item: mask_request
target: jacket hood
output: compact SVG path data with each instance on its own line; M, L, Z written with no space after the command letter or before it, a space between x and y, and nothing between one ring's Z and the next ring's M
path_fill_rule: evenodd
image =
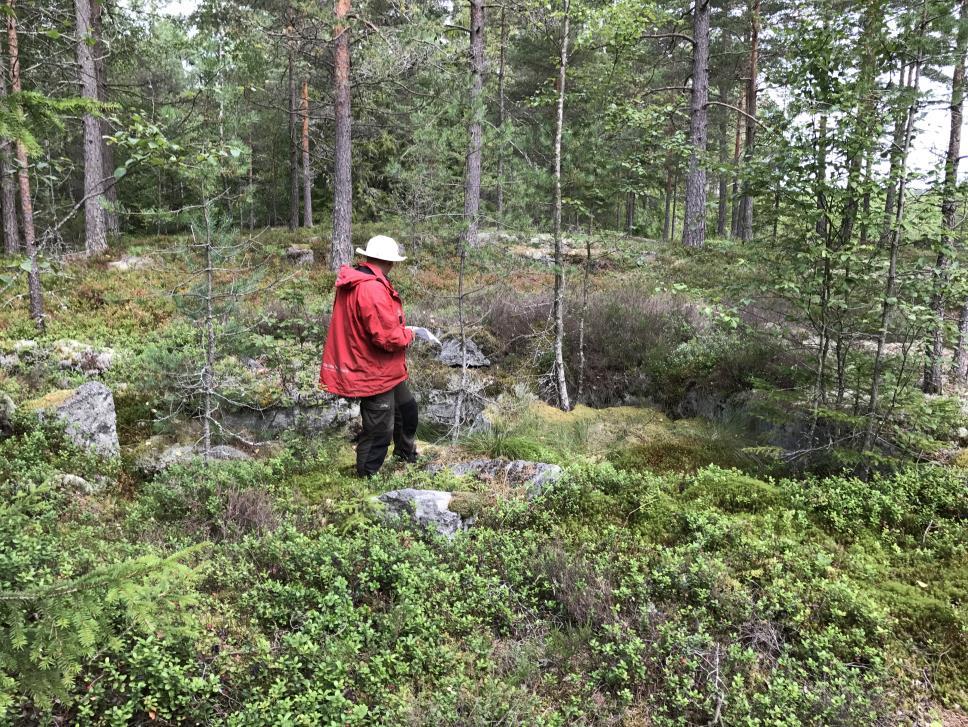
M375 270L371 273L359 270L351 266L343 265L339 269L335 285L338 288L345 288L350 289L361 283L368 281L377 280L386 283L386 279L379 270Z

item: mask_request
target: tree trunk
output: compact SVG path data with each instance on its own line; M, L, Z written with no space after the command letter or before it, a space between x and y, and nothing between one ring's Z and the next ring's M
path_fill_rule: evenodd
M481 183L483 101L482 97L484 64L484 0L470 0L470 40L469 47L471 78L469 93L469 102L468 145L466 159L464 189L464 225L463 238L467 245L475 248L478 243L479 218Z
M105 202L104 193L105 186L104 163L102 152L101 119L90 113L85 113L83 117L84 139L84 181L85 247L87 255L98 254L107 249L107 228L104 206ZM92 101L98 101L98 78L93 51L97 41L93 36L91 0L75 0L77 44L76 49L80 78L81 96Z
M884 296L881 307L881 318L874 361L868 408L868 417L863 450L869 450L873 444L877 417L876 413L882 369L883 353L887 338L890 314L896 303L896 272L898 255L902 234L902 226L905 207L906 165L917 107L917 97L908 108L905 121L901 149L899 150L898 169L899 174L893 224L888 233L889 239L889 264ZM920 55L915 66L912 89L917 93L920 77Z
M336 25L334 29L335 37L334 77L335 157L334 182L333 233L330 261L331 269L336 270L342 265L351 263L352 257L352 241L351 237L352 215L351 127L350 64L349 27L346 23L350 10L350 0L335 0Z
M29 261L28 280L28 293L30 314L39 332L45 332L45 320L41 282L37 258L38 252L36 244L28 160L26 148L23 142L17 140L15 147L19 187L24 246ZM16 0L8 0L8 48L10 67L10 85L12 93L20 93L22 89L21 84L17 23L14 7Z
M754 149L756 126L755 120L757 103L758 45L760 4L760 0L754 0L750 18L751 26L750 55L749 70L750 76L748 80L746 108L746 126L744 160L745 172L741 205L740 224L740 236L743 241L748 241L752 239L753 231L753 203L751 190L750 169Z
M100 119L103 167L102 177L105 181L104 197L107 203L104 210L106 230L109 237L117 237L120 233L120 222L118 210L118 199L117 180L114 176L115 166L114 147L104 139L113 132L109 121L105 118ZM104 103L108 102L107 66L106 62L107 48L103 40L102 8L99 0L91 0L92 18L94 34L97 42L94 49L98 94L98 100Z
M690 150L689 167L686 182L685 212L683 230L683 245L692 248L700 248L704 245L706 233L706 172L703 157L706 151L708 130L708 69L709 61L710 15L709 0L696 0L693 16L693 77L690 120Z
M677 166L673 179L672 200L670 239L674 239L676 235L677 212L678 200L679 168Z
M506 9L502 4L501 13L501 29L498 76L498 133L499 137L497 167L497 188L496 193L497 215L497 222L499 227L503 227L504 209L504 149L503 128L505 120L505 74L507 31Z
M17 214L16 183L14 179L15 169L11 155L12 143L8 140L0 140L0 206L2 206L4 246L4 252L10 256L19 253L21 245ZM7 71L5 59L0 54L0 102L7 96Z
M815 227L818 237L827 244L829 221L828 216L826 188L827 180L827 127L828 119L826 114L822 114L819 121L819 126L817 147L816 202L819 213Z
M672 217L673 215L672 206L674 182L674 171L671 163L667 165L666 174L666 180L664 200L664 211L662 239L667 242L671 240L672 232Z
M313 178L311 166L310 147L309 119L310 115L309 110L308 79L304 77L302 87L302 145L303 205L303 226L308 227L313 227L312 194L312 188Z
M942 193L942 237L941 242L942 254L949 245L958 225L957 214L957 178L961 148L961 132L965 91L966 55L968 51L968 0L962 0L956 49L956 62L953 72L950 111L949 141L945 162L945 172ZM957 381L964 382L968 376L968 355L965 337L968 302L963 306L959 322L959 332L952 372ZM941 383L941 375L933 370L940 367L943 333L944 299L941 295L935 307L936 325L933 337L930 361L932 385Z
M592 232L592 222L590 217L588 235L586 239L586 256L583 274L581 314L579 319L578 346L578 369L576 399L576 403L581 403L584 395L585 372L586 368L585 335L585 322L587 314L589 285L591 269Z
M555 383L559 406L564 412L571 409L567 388L566 375L563 357L565 288L562 230L562 207L561 166L566 72L568 63L568 53L570 0L563 0L564 12L559 60L558 91L554 148L554 202L553 225L555 267L554 292L554 368Z
M335 55L333 62L333 111L336 123L335 154L335 168L333 176L333 241L330 250L329 265L332 270L337 270L340 265L349 265L353 258L352 230L353 220L353 192L352 151L350 129L352 122L350 111L350 29L346 22L350 9L350 0L336 0Z
M728 159L727 118L726 114L721 114L718 126L718 133L719 161L721 169L718 176L718 186L717 201L718 205L716 233L717 237L722 238L726 236L726 224L729 213L729 201L728 178L725 170ZM721 101L726 102L728 97L726 89L722 89L720 95Z
M966 345L968 345L968 300L962 304L959 319L959 333L953 369L953 374L957 382L964 383L968 378L968 355L966 355Z
M627 234L631 235L634 229L636 212L636 192L629 190L626 195L625 224L625 230Z
M204 248L205 260L205 307L205 363L202 373L203 401L203 457L205 461L211 460L212 446L212 425L214 414L214 372L216 351L215 313L213 304L215 299L214 280L214 269L212 251L212 227L210 215L210 203L205 199L204 206L205 238Z
M295 230L299 225L299 197L300 181L299 177L300 137L298 126L299 105L294 67L293 51L290 37L290 46L288 50L288 84L289 106L288 110L289 132L289 165L290 199L288 229Z
M745 118L743 114L746 96L745 92L741 91L737 106L735 135L733 159L734 166L731 197L732 207L730 237L735 238L739 237L740 220L739 175L739 166L741 157L742 141L742 134L745 123Z

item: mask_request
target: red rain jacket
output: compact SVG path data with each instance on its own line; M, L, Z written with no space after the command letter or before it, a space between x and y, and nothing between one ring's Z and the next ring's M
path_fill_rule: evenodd
M413 333L406 328L401 298L388 280L379 269L366 267L354 268L344 265L339 270L336 282L336 293L331 320L323 353L319 384L327 391L348 398L360 398L385 393L408 378L404 351L413 340Z

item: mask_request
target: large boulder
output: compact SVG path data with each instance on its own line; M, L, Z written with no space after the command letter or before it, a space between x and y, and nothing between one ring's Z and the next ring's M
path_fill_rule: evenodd
M14 416L16 412L16 406L12 398L6 392L0 392L0 434L10 430L12 426Z
M549 487L561 478L563 471L559 465L525 460L482 459L452 464L448 466L428 465L427 471L434 473L446 468L455 476L471 476L486 482L498 482L509 485L525 487L528 498L532 499L540 495Z
M94 495L104 490L107 484L107 479L103 478L98 479L92 482L77 475L67 473L63 473L53 478L53 484L58 488L67 492L82 495Z
M442 341L442 347L436 358L447 366L456 367L463 367L463 358L460 339L449 338ZM473 368L479 368L491 366L491 362L480 350L474 341L466 338L467 360L467 366Z
M422 420L438 426L453 426L458 396L457 391L432 389L419 395L419 415ZM485 407L478 396L465 396L461 409L462 425L472 426Z
M148 476L157 474L174 465L185 464L200 459L205 455L201 445L179 444L167 444L163 438L153 436L140 447L135 458L135 467ZM216 461L238 461L252 459L249 454L229 445L216 445L210 449L210 459Z
M298 245L293 245L286 249L286 256L289 262L298 267L311 267L314 263L314 253L312 249L306 246Z
M223 412L221 419L223 426L230 431L237 433L241 431L251 432L256 438L270 437L285 431L296 431L309 435L318 434L328 430L338 429L347 425L359 417L359 403L331 396L326 399L310 403L298 403L287 406L270 406L263 408L240 409Z
M108 269L120 272L126 272L134 270L140 270L152 267L155 261L150 257L146 256L126 255L116 261L107 262Z
M407 518L415 522L418 526L432 530L448 538L452 538L455 534L473 524L473 517L465 518L450 508L454 498L454 493L436 490L422 490L407 488L387 492L378 496L377 500L385 505L388 518L397 520Z
M99 375L107 371L113 366L116 354L112 348L96 348L90 345L71 339L64 339L54 342L49 353L60 369L77 371L81 373Z
M89 381L74 389L57 390L24 405L26 409L34 411L42 419L58 418L64 422L66 435L78 445L92 450L103 456L116 456L119 452L115 407L111 390L101 382Z

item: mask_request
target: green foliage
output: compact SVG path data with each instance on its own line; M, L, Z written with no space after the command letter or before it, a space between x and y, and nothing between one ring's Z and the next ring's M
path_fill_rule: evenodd
M0 561L0 715L14 709L24 698L48 709L54 699L64 699L87 661L122 632L150 633L157 628L179 629L183 611L192 605L191 571L183 562L190 554L187 550L165 557L153 553L126 559L122 551L92 544L89 525L66 529L62 522L71 505L72 493L60 491L53 480L60 468L83 473L98 463L66 443L61 432L54 427L40 428L21 418L13 435L0 442L0 552L4 553Z

